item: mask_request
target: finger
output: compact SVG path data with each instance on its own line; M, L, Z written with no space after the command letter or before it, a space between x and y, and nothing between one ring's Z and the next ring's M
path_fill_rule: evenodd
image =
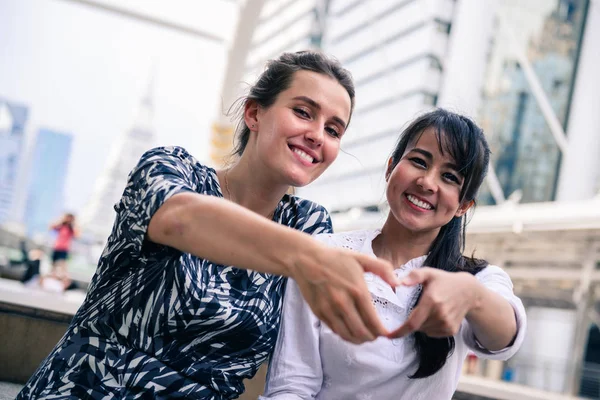
M353 309L346 312L340 316L352 337L351 342L356 344L360 344L369 341L375 340L376 336L372 333L370 331L363 321L357 309Z
M405 286L412 286L426 282L431 277L433 273L433 269L426 267L416 269L410 272L406 277L402 279L401 284Z
M368 322L363 319L363 316L360 311L360 306L355 302L350 302L355 306L348 309L344 310L342 316L346 325L355 339L355 343L363 343L363 342L375 340L382 333L373 332L372 329L377 329L377 327L370 327Z
M363 255L357 255L359 261L365 272L371 272L379 276L386 282L393 287L399 286L401 284L400 281L394 272L394 269L390 263L384 260L369 256Z
M383 324L372 302L371 294L368 291L367 285L363 282L361 293L365 293L362 296L357 296L355 304L360 316L360 317L366 328L375 338L381 336L386 336L390 333Z
M321 314L318 317L321 321L327 325L332 331L346 341L352 341L353 338L349 330L344 322L340 316L336 315L332 308L327 310L323 310Z
M409 317L404 324L390 334L388 337L393 338L397 338L405 336L421 329L422 326L427 320L431 311L427 304L419 304L412 312Z
M432 337L442 337L455 336L459 330L464 317L457 315L448 315L444 316L436 315L432 312L428 319L423 323L420 329L423 332Z
M443 327L438 324L423 324L419 330L419 331L424 333L428 336L434 338L438 338L454 336L454 335L450 329Z
M374 340L375 336L371 333L363 321L357 309L355 300L351 296L355 293L349 292L344 292L338 290L331 292L330 299L327 304L331 307L331 313L335 314L335 317L340 318L343 322L351 337L350 341L354 343L361 343L368 340Z

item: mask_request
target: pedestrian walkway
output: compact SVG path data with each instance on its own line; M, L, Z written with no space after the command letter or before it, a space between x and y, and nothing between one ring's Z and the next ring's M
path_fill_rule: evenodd
M61 293L48 292L41 289L36 289L30 288L18 281L4 279L0 278L0 303L4 303L60 313L70 315L74 315L82 303L85 298L85 292L78 290L72 290Z
M0 382L0 400L14 400L17 395L23 386L23 385L5 382Z

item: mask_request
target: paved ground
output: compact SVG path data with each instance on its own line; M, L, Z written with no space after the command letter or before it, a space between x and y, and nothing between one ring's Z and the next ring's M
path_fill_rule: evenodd
M18 384L4 382L0 382L0 400L14 400L16 396L22 387L22 385Z

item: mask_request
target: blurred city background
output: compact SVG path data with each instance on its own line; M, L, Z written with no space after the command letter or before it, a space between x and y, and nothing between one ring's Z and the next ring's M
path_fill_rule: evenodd
M81 302L114 219L113 206L124 189L127 175L145 149L160 145L181 145L205 163L218 168L230 155L234 127L226 111L262 70L265 61L287 51L316 48L336 57L355 76L357 106L338 160L320 179L297 194L325 205L332 214L336 231L381 226L385 213L383 168L404 125L421 112L438 105L470 115L484 127L493 152L490 172L467 230L467 250L507 270L527 308L529 321L526 343L509 362L487 362L468 357L455 399L600 399L600 50L600 0L181 0L166 2L155 0L0 0L0 338L0 380L8 394L22 384L56 343ZM42 273L48 272L56 233L48 227L67 213L73 213L81 234L74 240L68 261L69 290L49 290L29 285L27 270L34 260ZM248 399L260 392L262 374L249 384Z

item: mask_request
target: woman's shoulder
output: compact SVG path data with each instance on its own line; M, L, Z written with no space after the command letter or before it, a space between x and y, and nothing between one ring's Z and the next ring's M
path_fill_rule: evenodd
M322 205L316 202L293 195L286 194L282 199L281 204L284 210L288 209L293 209L295 213L301 215L308 216L312 214L322 214L329 218L329 213L327 209Z
M155 147L148 150L142 155L142 160L149 162L156 161L172 160L176 162L184 163L194 168L199 170L214 171L214 169L202 163L184 148L179 146L158 146L160 147Z
M202 163L184 148L179 146L161 146L150 149L143 154L137 168L143 170L147 170L150 175L162 175L175 176L184 175L201 186L206 183L207 180L211 181L216 180L216 171L211 167Z
M329 213L325 207L315 202L292 195L285 194L279 204L278 210L279 218L279 222L290 227L297 229L309 234L314 235L324 233L332 232L332 225Z
M475 275L475 276L480 282L485 283L501 283L510 285L512 288L512 283L511 279L509 275L505 270L498 266L489 264Z

